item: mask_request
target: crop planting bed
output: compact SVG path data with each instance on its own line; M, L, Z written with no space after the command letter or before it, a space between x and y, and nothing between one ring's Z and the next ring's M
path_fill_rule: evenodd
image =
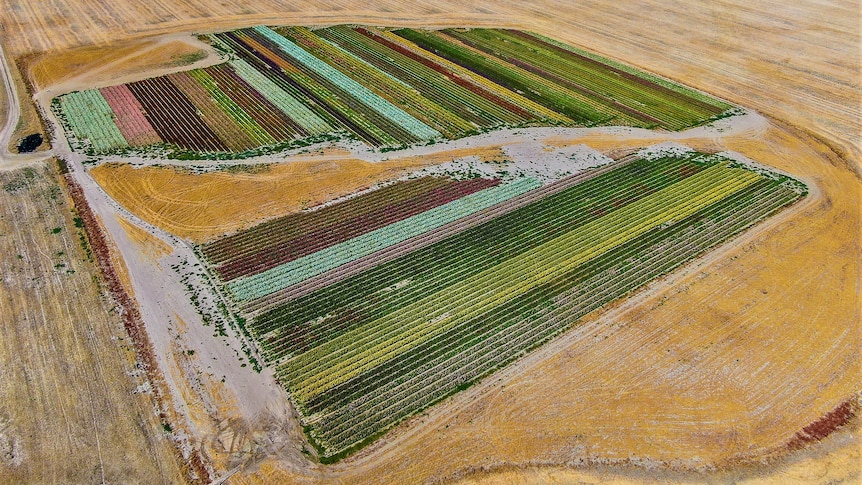
M576 324L582 316L694 258L803 196L806 188L794 179L713 156L694 153L647 159L630 158L543 186L527 178L508 182L478 179L459 181L434 176L400 182L324 208L278 219L199 247L243 315L247 329L289 393L323 461L334 461L370 442L396 424L504 366Z
M230 55L228 63L116 86L71 93L59 97L55 107L73 139L84 140L92 153L115 153L131 147L167 145L183 153L253 154L262 148L275 149L345 132L375 147L392 147L461 137L501 126L579 126L620 125L677 130L701 124L726 114L732 106L704 94L536 34L506 29L391 30L344 25L313 30L303 27L258 27L210 35L210 41Z

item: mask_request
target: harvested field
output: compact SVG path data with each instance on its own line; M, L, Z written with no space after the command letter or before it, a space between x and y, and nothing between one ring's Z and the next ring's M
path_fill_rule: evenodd
M833 434L816 447L797 454L781 462L759 467L708 475L710 480L722 483L736 483L744 485L776 485L809 483L856 484L862 479L858 464L862 458L862 441L857 424L853 429L846 429ZM508 469L487 473L480 472L459 481L457 485L498 485L567 484L573 483L595 485L612 483L616 485L682 485L691 483L684 472L670 471L650 474L633 467L599 467L595 470L581 470L569 468L551 467L528 469Z
M53 170L40 165L0 174L0 264L5 283L0 288L0 367L3 377L0 387L0 478L3 483L82 483L107 482L172 484L183 480L183 472L175 457L173 444L162 428L149 393L135 391L145 383L135 364L135 353L112 302L92 283L98 272L81 247L81 230L73 223L72 214Z
M125 207L145 220L170 232L197 241L203 241L253 224L257 222L319 204L398 177L408 168L421 166L423 160L413 160L372 163L357 160L343 159L318 162L296 162L266 166L238 167L197 175L186 169L166 167L151 167L135 168L129 165L105 164L92 169L91 174L108 193Z
M37 89L41 89L58 84L64 81L82 76L88 76L88 73L97 70L107 64L111 64L121 59L137 56L141 51L150 50L157 42L150 40L143 40L124 43L107 47L88 46L64 51L62 55L48 54L34 55L28 58L26 62L31 80ZM134 68L139 67L133 63L130 67Z

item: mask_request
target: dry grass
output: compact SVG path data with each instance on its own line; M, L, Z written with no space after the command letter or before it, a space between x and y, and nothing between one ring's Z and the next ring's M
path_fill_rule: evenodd
M25 61L28 73L37 90L54 85L71 78L84 75L94 70L98 70L105 65L135 55L139 52L155 45L153 40L145 40L120 43L109 47L102 46L98 47L88 46L66 50L61 53L48 53L31 56Z
M736 483L743 485L776 485L809 483L832 484L855 484L862 480L858 465L862 459L862 440L857 433L846 431L837 433L826 439L820 447L799 454L783 463L732 473L726 473L710 476L715 482ZM523 470L519 469L503 470L489 474L480 474L458 481L459 485L513 485L544 484L623 485L637 484L644 485L681 485L693 483L680 473L663 473L660 477L647 474L637 469L623 469L595 471L566 468L540 468Z
M408 168L420 166L423 161L417 160L376 163L348 159L319 162L299 162L255 167L250 174L236 170L226 170L201 174L194 174L184 169L169 167L151 167L137 168L123 164L103 164L91 170L93 177L108 193L125 207L148 222L177 235L197 241L201 241L251 225L258 221L286 214L333 199L399 176Z
M117 214L116 218L127 235L138 247L143 253L149 256L155 261L169 254L174 250L166 243L138 226L130 222Z
M42 166L0 173L0 255L0 273L5 278L0 288L0 371L0 483L181 483L182 473L174 457L173 446L162 431L149 394L134 392L141 381L134 364L135 356L119 318L93 283L96 271L79 244L78 230L72 224L70 211L53 172Z
M8 116L8 99L6 94L6 90L0 86L0 127L5 126L6 120Z
M37 148L37 151L43 151L50 148L41 119L37 111L35 103L31 100L31 93L22 75L17 62L14 62L8 52L5 52L8 58L9 67L15 90L19 101L20 115L9 141L8 149L13 153L17 153L17 147L21 139L28 135L37 133L42 134L44 142L41 146ZM8 114L4 109L4 117Z
M166 39L161 41L149 40L135 40L105 47L85 46L61 52L53 52L30 56L26 59L25 64L31 80L37 90L53 87L68 88L70 84L88 88L92 87L116 84L118 79L129 76L142 77L142 74L183 66L207 57L210 54L194 41Z

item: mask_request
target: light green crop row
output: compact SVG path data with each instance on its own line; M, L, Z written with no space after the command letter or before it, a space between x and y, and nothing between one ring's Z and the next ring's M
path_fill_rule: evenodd
M237 59L229 63L236 73L259 92L268 100L285 114L295 121L311 135L319 135L332 131L332 127L322 119L304 104L282 89L243 60Z
M119 129L115 124L113 112L107 102L98 90L88 90L66 94L60 98L60 105L77 139L89 139L95 152L104 152L129 146Z
M386 100L309 53L267 27L255 27L256 31L277 45L285 52L301 62L306 66L348 92L364 104L392 121L419 139L424 140L430 140L442 136L439 132L426 125Z

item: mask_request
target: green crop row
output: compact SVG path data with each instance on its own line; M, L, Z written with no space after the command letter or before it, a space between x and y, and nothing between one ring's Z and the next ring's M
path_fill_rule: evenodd
M346 380L441 332L449 330L502 301L514 298L547 281L571 267L580 264L653 228L686 216L755 181L758 175L739 169L730 169L724 164L718 164L655 194L635 202L612 214L596 219L573 231L470 277L466 278L423 299L399 309L380 319L352 330L288 361L279 370L279 374L289 382L296 398L302 401Z
M95 152L102 153L128 147L128 144L114 121L114 114L107 102L98 90L87 90L66 94L60 98L60 105L65 116L76 137L80 140L89 140Z
M247 301L257 299L327 271L469 215L533 189L541 185L535 179L520 179L508 184L486 189L387 226L335 245L313 254L289 262L263 272L229 282L226 286L235 299Z
M611 213L631 202L668 186L700 171L705 167L696 163L697 155L687 158L668 158L652 161L641 160L615 169L497 218L433 245L414 252L410 258L400 258L266 312L255 318L252 327L257 334L278 343L280 335L269 335L270 331L298 326L317 318L320 306L339 302L344 313L349 314L355 325L380 316L429 294L437 287L466 277L553 239L586 223L597 216ZM328 335L324 322L340 322L341 315L336 306L327 320L314 328ZM397 291L387 291L386 288L397 282L404 282ZM304 334L303 342L313 342L317 339ZM354 307L348 303L364 301L362 307Z

